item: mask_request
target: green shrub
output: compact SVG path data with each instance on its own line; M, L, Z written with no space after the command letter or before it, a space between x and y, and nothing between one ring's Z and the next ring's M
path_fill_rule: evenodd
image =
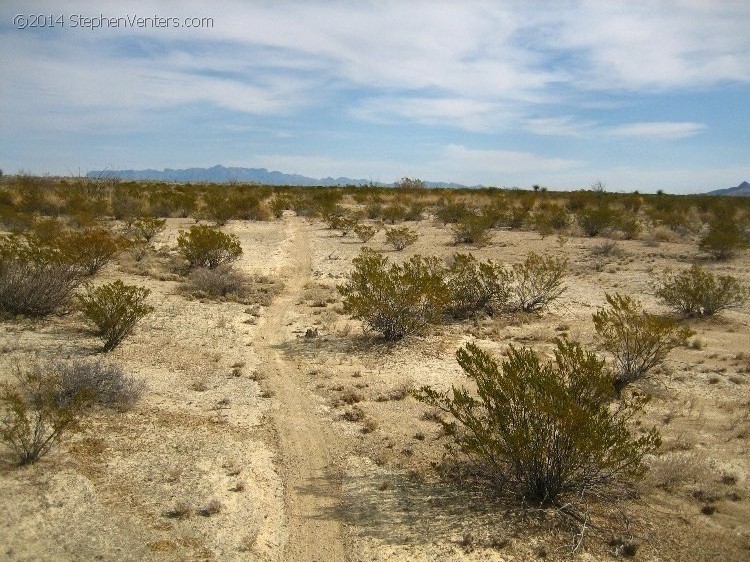
M382 219L392 224L405 220L408 212L407 208L402 205L398 203L393 204L383 208L381 212Z
M533 219L534 227L540 234L543 238L553 233L564 230L569 225L569 215L565 209L557 205L545 205L534 215Z
M444 225L456 223L465 216L472 213L464 202L445 202L436 210L436 216Z
M137 235L147 242L149 242L158 234L164 231L166 227L166 219L150 218L143 218L133 222L131 226L133 230L137 233Z
M601 347L612 355L615 365L612 383L618 398L626 386L647 377L652 370L664 362L669 352L677 346L684 345L693 332L688 328L679 326L674 320L645 312L639 302L627 296L606 294L609 309L600 309L593 316L595 328Z
M457 352L458 363L476 386L476 395L463 388L454 388L446 394L424 386L415 394L418 399L451 415L452 419L440 421L446 434L454 440L459 452L467 456L493 485L525 500L544 505L559 504L568 499L602 495L612 491L610 486L634 481L645 473L644 456L655 451L660 445L660 438L654 429L636 438L629 432L629 421L642 409L645 399L635 399L610 409L611 381L602 361L576 344L558 340L554 363L542 363L533 349L509 347L508 358L501 365L490 355L471 342Z
M118 279L114 282L94 288L89 288L86 294L79 296L79 308L85 317L96 326L97 333L104 342L103 350L107 352L115 348L133 329L140 320L155 309L144 302L150 292L148 288L126 285Z
M23 465L35 462L49 451L67 435L79 429L79 396L74 395L62 405L58 401L60 384L59 373L34 368L26 371L16 370L17 385L6 383L0 384L0 441L10 450L18 464Z
M487 245L491 238L491 231L492 221L483 215L476 215L468 213L456 221L452 227L454 244L473 244L479 246Z
M227 234L209 226L201 225L191 226L188 232L180 231L177 238L178 250L183 257L189 262L190 267L205 267L211 269L235 261L242 253L240 242L235 235Z
M364 248L359 256L353 260L354 270L350 273L348 282L338 288L339 293L343 296L344 312L363 322L367 328L381 333L386 340L397 340L421 330L429 324L439 322L446 298L441 268L437 258L424 258L418 255L402 265L393 264L388 267L388 259L368 248Z
M596 208L584 210L578 213L577 220L580 226L589 237L593 237L598 235L608 228L614 223L615 217L614 212L609 208L605 206L601 206Z
M376 233L376 229L374 227L362 224L357 224L354 228L354 232L360 239L364 243L368 242L369 240L373 238Z
M512 278L514 286L514 292L518 302L518 308L525 312L531 312L541 310L560 297L566 289L562 282L566 272L567 264L565 260L530 253L524 263L514 265L512 271Z
M710 224L709 231L699 242L700 249L709 253L717 260L724 260L729 259L737 255L737 253L748 245L741 229L734 220L725 218L715 220Z
M41 244L36 239L20 236L0 237L0 312L12 314L21 314L33 317L44 317L62 308L68 303L73 292L80 282L82 272L78 264L67 261L58 250Z
M492 313L497 310L505 307L510 297L510 275L501 265L491 261L480 262L470 254L455 254L445 274L445 284L447 291L447 313L456 318L466 318L479 313Z
M335 230L339 230L343 236L347 236L357 225L357 221L353 218L343 215L334 214L326 217L326 221L330 229Z
M67 232L54 243L66 260L75 264L79 264L85 273L90 276L95 274L119 252L123 245L123 241L114 236L109 230L101 228L95 228L82 231L75 231Z
M707 315L712 315L726 309L740 306L748 299L748 290L735 278L731 276L717 276L707 271L699 265L695 264L689 269L681 273L675 274L666 272L656 290L656 295L667 305L679 312L688 316Z
M412 244L418 239L417 233L407 227L403 227L399 228L392 228L387 230L385 238L387 242L393 246L395 250L399 251Z

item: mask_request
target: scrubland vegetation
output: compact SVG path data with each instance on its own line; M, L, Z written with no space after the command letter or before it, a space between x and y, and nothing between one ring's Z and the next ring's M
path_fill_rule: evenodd
M43 478L74 473L115 505L108 469L152 494L155 471L166 470L167 496L136 500L143 516L165 521L138 557L165 551L184 558L216 556L281 560L283 522L267 515L296 500L295 486L282 481L276 498L258 476L261 464L246 472L229 457L264 424L274 423L272 451L287 459L285 430L306 431L270 412L292 406L303 419L319 419L341 475L335 486L340 518L349 526L349 546L375 559L421 556L434 559L529 557L565 558L585 552L597 559L640 555L648 559L742 559L750 547L747 454L750 362L749 265L750 199L717 197L576 192L426 189L420 180L404 178L397 187L294 188L253 185L189 185L18 176L0 179L0 347L0 439L6 464L1 477L18 483L27 469ZM214 425L219 429L201 442L221 444L201 466L226 458L204 478L221 486L181 476L193 431ZM242 528L249 516L258 528L219 548L206 518ZM149 458L150 450L169 446L174 443L175 462ZM199 539L187 546L169 533L188 526ZM413 505L423 531L396 506ZM256 451L241 457L248 463L272 462ZM267 467L266 482L281 478L279 469ZM258 493L255 503L235 498ZM307 459L297 458L303 477Z

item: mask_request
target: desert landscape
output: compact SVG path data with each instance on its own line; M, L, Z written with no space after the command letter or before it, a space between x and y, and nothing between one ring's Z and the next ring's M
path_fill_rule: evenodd
M75 363L117 365L132 391L127 402L70 407L76 420L38 459L20 464L5 432L0 482L2 558L9 560L566 560L747 560L750 553L749 455L750 415L750 307L745 296L750 279L750 255L741 239L725 257L704 241L718 223L732 218L746 236L750 209L747 198L571 192L360 187L300 188L247 185L197 185L5 176L0 187L0 221L4 227L0 270L4 310L0 328L4 429L15 423L8 397L22 372L56 372ZM476 388L456 359L457 350L471 341L501 362L512 347L533 349L545 362L551 360L557 339L580 343L615 371L614 359L598 336L592 316L608 308L607 294L635 298L645 311L691 331L642 379L627 385L622 396L651 398L628 424L635 436L656 429L662 438L659 449L644 456L645 476L609 494L542 504L501 494L473 473L465 456L445 452L451 439L437 420L450 418L419 399L419 389ZM559 296L531 312L510 305L440 318L389 340L346 306L343 291L365 246L397 265L422 255L448 267L459 252L512 272L533 253L565 264ZM14 263L35 263L22 249L66 255L61 241L92 232L116 245L102 254L94 274L79 273L70 296L42 315L8 310L17 277L8 277ZM745 297L716 313L679 314L657 295L668 274L697 266L715 276L731 276ZM108 352L84 308L85 296L116 281L147 289L146 308L134 328ZM194 267L184 250L188 233L202 226L239 243L240 250L219 267ZM391 232L406 227L406 245L398 251Z

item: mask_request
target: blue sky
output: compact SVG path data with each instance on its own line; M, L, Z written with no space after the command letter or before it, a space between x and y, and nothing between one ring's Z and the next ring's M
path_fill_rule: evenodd
M315 177L344 176L390 182L404 176L469 184L528 187L538 183L553 189L586 188L600 180L611 190L697 192L736 185L750 176L750 1L594 1L460 2L284 2L64 2L4 2L0 8L0 165L7 174L22 171L68 175L104 168L176 168L214 165L260 167ZM211 18L214 24L196 28L120 24L96 29L81 28L81 17L156 17L167 18ZM52 25L20 29L35 14L46 14Z

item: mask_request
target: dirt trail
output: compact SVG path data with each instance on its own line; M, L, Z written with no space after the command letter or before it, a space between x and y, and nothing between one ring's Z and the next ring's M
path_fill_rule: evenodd
M261 360L260 370L267 375L266 386L273 392L278 405L272 414L279 441L281 474L284 483L289 532L288 540L281 559L285 561L332 562L345 560L341 523L333 515L338 505L340 486L331 476L334 461L338 458L335 446L336 438L331 427L322 419L316 409L317 399L302 383L303 374L295 363L285 360L281 347L295 336L290 325L295 306L311 276L312 254L307 227L296 220L288 223L285 264L278 273L285 285L283 292L267 310L259 327L260 339L256 341L256 350Z

